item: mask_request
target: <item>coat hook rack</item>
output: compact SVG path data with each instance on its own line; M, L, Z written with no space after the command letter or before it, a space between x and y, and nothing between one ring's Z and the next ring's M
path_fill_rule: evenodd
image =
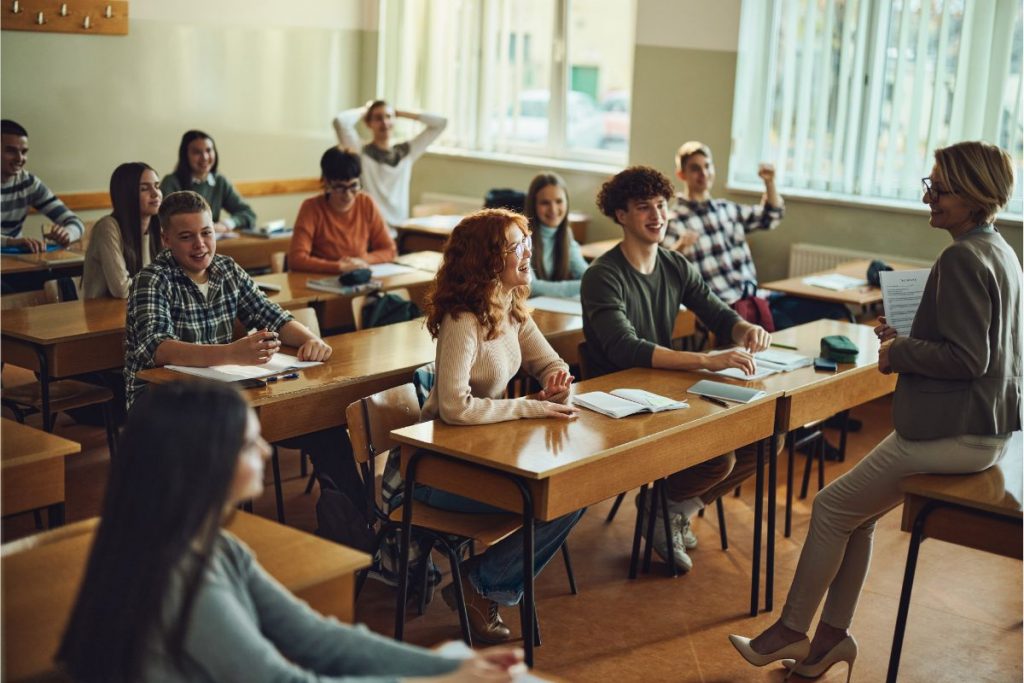
M55 2L51 0L11 0L8 12L0 12L0 30L35 31L100 35L127 35L129 28L129 0L71 0Z

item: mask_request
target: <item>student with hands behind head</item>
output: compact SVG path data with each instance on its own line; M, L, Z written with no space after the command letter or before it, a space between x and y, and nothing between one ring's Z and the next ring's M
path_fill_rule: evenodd
M440 419L452 425L485 424L525 418L573 419L578 409L567 402L573 377L532 320L525 305L530 279L531 237L524 217L504 209L482 210L463 219L454 229L444 249L442 263L426 301L427 328L436 340L436 381L421 411L421 420ZM473 639L490 643L507 641L512 635L498 613L498 605L517 605L523 597L524 586L521 530L464 563L461 577ZM580 510L549 522L536 523L534 572L538 574L560 548L584 511ZM496 507L423 485L413 496L435 507L461 512L486 514L498 511ZM521 368L541 382L542 389L535 397L505 398L506 386ZM447 604L455 610L455 589L450 584L441 592Z

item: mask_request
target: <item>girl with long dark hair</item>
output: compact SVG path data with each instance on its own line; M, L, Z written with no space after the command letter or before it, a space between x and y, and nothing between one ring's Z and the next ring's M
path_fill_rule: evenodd
M531 258L531 267L534 277L531 286L531 296L573 297L579 295L581 278L588 265L582 256L579 245L574 238L569 223L569 204L567 190L564 180L555 173L543 173L533 177L527 194L525 210L531 232L537 243Z

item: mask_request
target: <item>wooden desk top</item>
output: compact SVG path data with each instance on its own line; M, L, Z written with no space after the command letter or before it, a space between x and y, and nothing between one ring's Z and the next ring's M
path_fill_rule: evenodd
M125 328L126 300L105 298L49 304L5 311L3 317L2 336L23 340L34 344L45 345L120 332Z
M53 671L52 659L57 648L84 572L84 567L98 519L94 518L58 529L55 539L17 553L5 552L0 564L3 580L3 612L4 680L21 680ZM369 564L369 557L365 554L243 512L237 512L227 527L253 550L263 567L289 590L294 593L352 573Z
M81 449L81 444L61 437L17 422L7 418L0 418L0 460L3 468L18 466L37 461L79 453Z
M760 288L801 297L823 301L860 306L868 306L882 301L881 289L870 285L838 291L831 290L806 284L802 281L811 275L807 275L760 284ZM819 272L812 275L826 275L835 273L865 279L870 260L853 260L830 270ZM907 270L920 268L920 266L897 263L889 263L896 270Z
M900 485L906 494L928 499L938 500L1018 519L1022 519L1022 501L1024 497L1024 474L1022 470L1022 432L1016 432L1012 436L1005 455L999 463L980 473L960 475L920 474L904 478Z
M529 479L545 479L599 459L723 419L727 412L729 420L742 419L741 415L777 398L781 393L772 393L753 403L722 408L685 393L698 378L686 377L675 371L634 368L582 382L573 386L573 394L597 390L608 391L618 388L640 387L671 398L689 400L690 408L651 414L641 413L617 420L583 408L575 420L541 419L525 419L485 425L455 426L436 420L417 424L392 432L393 437L399 442L440 452Z
M593 261L621 242L621 239L610 239L581 245L581 254L588 262Z
M7 275L28 272L80 266L84 261L84 255L80 249L59 249L41 254L0 254L0 272Z

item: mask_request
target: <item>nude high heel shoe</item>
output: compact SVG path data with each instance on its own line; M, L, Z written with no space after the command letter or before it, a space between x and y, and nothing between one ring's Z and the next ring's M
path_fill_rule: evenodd
M756 652L750 645L751 639L736 635L729 635L729 640L736 649L750 664L760 667L782 659L791 659L795 661L799 661L806 657L809 651L810 643L806 637L785 646L771 653L763 654Z
M857 643L852 635L848 635L840 641L815 664L804 664L797 659L783 661L783 665L789 670L786 677L787 680L793 673L805 678L817 678L823 675L835 664L841 662L847 663L848 667L847 683L851 680L853 666L858 653Z

